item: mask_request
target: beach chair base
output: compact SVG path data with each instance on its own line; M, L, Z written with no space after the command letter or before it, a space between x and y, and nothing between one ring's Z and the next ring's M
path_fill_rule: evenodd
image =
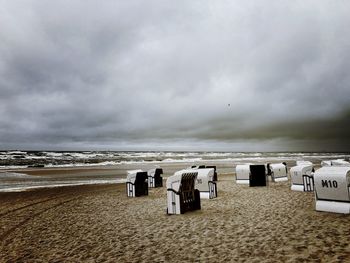
M292 185L291 188L292 191L299 191L303 192L304 190L304 185Z
M200 192L200 199L210 199L210 193L208 192Z
M249 185L249 179L247 180L242 180L240 179L235 181L237 182L235 183L240 184L244 184Z
M218 197L212 193L208 192L200 192L200 199L212 199Z
M350 214L350 202L346 202L328 201L319 200L317 201L316 202L316 211L330 212L335 213Z
M275 179L272 181L277 182L281 182L288 181L288 177L281 177L277 178L273 178Z

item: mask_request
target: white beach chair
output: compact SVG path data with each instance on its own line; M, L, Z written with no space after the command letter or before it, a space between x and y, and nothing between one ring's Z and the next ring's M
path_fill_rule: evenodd
M300 164L295 166L290 169L291 183L291 190L296 191L313 191L314 189L313 176L313 165L304 164Z
M324 160L322 161L321 162L321 166L323 167L332 166L332 161L330 160Z
M314 172L314 176L315 190L316 206L316 210L319 211L332 212L337 213L350 214L350 167L342 166L332 166L330 167L323 167Z
M338 159L330 161L332 162L332 166L350 166L350 163L349 162L344 160L345 159Z
M242 164L240 165L236 165L236 170L235 168L236 174L236 183L239 184L245 184L249 185L250 168L250 164Z
M313 163L311 161L299 160L296 161L296 166L303 165L311 165L312 167Z
M212 169L210 168L214 169L214 173L212 181L214 182L218 181L217 171L217 167L214 165L206 165L206 169Z
M215 169L212 168L208 169L195 169L198 173L195 185L195 189L199 190L201 199L209 199L216 198L217 196L217 185L214 181L214 170Z
M136 197L144 195L148 195L148 191L147 172L145 172L141 170L129 170L128 172L127 170L126 190L128 198L129 197Z
M199 192L195 187L195 182L197 178L198 172L193 170L188 169L175 172L175 174L169 177L166 182L167 192L167 214L182 214L186 212L200 209L200 196Z
M213 168L214 170L214 174L213 179L212 181L216 182L218 180L217 175L217 169L215 165L193 165L189 168L192 169L208 169Z
M250 186L265 186L267 185L266 166L267 165L263 165L255 164L256 165L250 164L243 164L241 165L237 165L236 168L236 183L239 184L247 184Z
M273 182L277 182L288 181L287 167L286 164L282 163L276 163L274 164L268 164L270 169L271 169L271 177Z
M321 166L323 167L332 166L350 166L350 163L349 162L344 160L345 159L337 159L335 160L324 160L321 162Z

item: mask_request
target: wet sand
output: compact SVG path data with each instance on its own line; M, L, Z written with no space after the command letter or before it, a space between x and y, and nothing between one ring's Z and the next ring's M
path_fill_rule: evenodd
M18 193L0 193L0 262L192 262L350 262L350 217L346 215L316 212L313 193L292 192L289 183L270 183L268 187L252 188L242 185L236 185L233 174L219 174L218 191L218 198L201 202L202 210L179 215L166 215L166 188L150 189L149 196L136 198L126 198L124 184L80 186L43 189Z

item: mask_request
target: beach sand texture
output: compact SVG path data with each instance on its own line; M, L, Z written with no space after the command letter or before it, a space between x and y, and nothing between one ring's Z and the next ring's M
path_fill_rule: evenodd
M166 214L166 188L150 189L149 196L127 199L124 184L91 186L81 186L47 189L18 193L1 193L0 198L1 202L0 218L1 222L0 235L0 262L197 262L335 262L350 262L350 216L330 213L315 212L314 194L290 191L290 183L270 183L268 187L249 188L243 185L236 185L233 174L219 175L218 190L218 198L210 200L201 200L202 210L170 216Z

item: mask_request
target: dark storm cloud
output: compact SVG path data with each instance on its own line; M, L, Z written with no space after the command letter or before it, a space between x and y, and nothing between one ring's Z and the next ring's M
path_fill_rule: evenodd
M146 149L167 147L172 148L184 144L190 148L208 149L212 147L235 150L346 150L350 147L349 128L350 38L348 32L350 3L343 1L303 1L258 3L254 1L177 1L175 5L170 1L9 1L0 6L0 139L3 148L83 148L96 147L114 149L142 146Z

